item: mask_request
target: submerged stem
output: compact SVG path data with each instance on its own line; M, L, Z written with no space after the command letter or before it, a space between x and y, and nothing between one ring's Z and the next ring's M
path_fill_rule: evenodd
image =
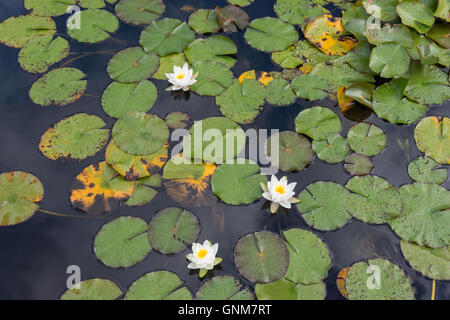
M85 216L77 215L63 214L50 211L42 209L37 209L37 211L50 215L62 217L79 218L92 218L105 219L109 219L108 217L98 216Z

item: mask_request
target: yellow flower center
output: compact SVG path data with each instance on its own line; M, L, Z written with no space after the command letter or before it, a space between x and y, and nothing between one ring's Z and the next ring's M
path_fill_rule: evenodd
M208 251L206 249L202 249L198 251L197 256L198 258L203 259L208 253Z
M275 190L276 192L282 194L286 193L285 192L285 188L283 186L279 185L275 188Z
M177 74L177 79L180 80L184 78L185 77L184 74L179 74L178 76Z

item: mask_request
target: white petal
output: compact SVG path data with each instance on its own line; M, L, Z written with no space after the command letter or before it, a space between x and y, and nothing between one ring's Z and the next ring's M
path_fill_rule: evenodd
M294 189L297 184L297 182L293 182L289 184L288 183L287 187L290 191L294 190Z
M271 178L271 184L273 188L278 182L278 180L275 175L272 175Z
M192 262L188 264L187 268L192 269L199 269L199 267L194 263Z
M217 254L219 245L217 244L219 243L217 243L213 245L212 248L212 252L214 256L214 259L216 254Z
M268 192L264 192L262 195L264 198L270 201L272 201L272 197L270 193Z
M283 200L285 201L281 201L280 204L282 206L285 208L290 209L291 207L291 203L287 200Z

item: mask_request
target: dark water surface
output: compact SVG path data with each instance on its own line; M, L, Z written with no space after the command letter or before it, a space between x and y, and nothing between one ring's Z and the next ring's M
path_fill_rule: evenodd
M20 225L0 228L0 299L57 299L66 289L67 265L80 265L83 280L95 277L107 278L117 283L125 292L132 283L147 272L164 269L177 273L194 294L201 284L197 272L188 271L184 252L174 256L163 255L154 251L142 262L130 268L115 269L104 266L93 253L93 240L100 228L112 218L124 215L137 216L149 221L156 212L166 207L179 205L168 197L162 187L157 198L145 206L134 208L122 207L107 217L86 219L59 217L38 213L30 220ZM115 121L103 112L100 102L101 93L111 81L105 69L111 55L94 54L69 64L88 75L87 95L65 107L43 107L33 104L28 95L28 90L39 76L29 74L21 69L17 61L18 50L0 45L0 172L21 170L33 173L41 180L45 188L45 195L40 208L68 214L83 215L70 206L69 189L74 177L86 166L104 160L104 150L95 156L79 162L50 161L39 152L38 147L41 135L57 121L79 112L96 114L103 118L110 129ZM387 225L370 225L352 219L347 225L337 231L323 232L312 230L326 242L332 254L333 263L326 280L327 299L343 299L336 287L335 280L339 270L360 260L379 257L390 259L407 272L414 286L416 299L430 299L432 282L412 269L402 256L399 245L400 240ZM209 239L220 244L219 255L224 258L220 268L214 270L214 275L230 274L248 283L237 271L233 262L233 246L242 235L255 231L268 230L279 233L280 228L298 227L311 230L293 208L288 215L278 214L272 216L263 208L263 200L250 205L237 207L226 205L217 200L215 207L187 208L199 217L202 227L199 240ZM388 144L384 152L373 159L374 173L386 179L397 187L412 182L407 173L407 164L421 153L416 148L413 137L414 126L397 126L384 122L372 114L366 121L381 127L388 135ZM201 97L191 93L189 100L176 100L165 90L168 82L152 80L158 87L159 97L151 112L163 118L168 112L179 111L188 112L193 121L220 114L213 97ZM262 129L294 130L294 118L300 111L312 105L328 106L340 115L344 134L355 123L341 116L335 101L308 102L299 99L295 104L282 108L266 105L252 126ZM350 176L343 168L343 164L329 165L316 157L311 165L302 171L288 175L288 180L298 182L296 189L297 194L310 183L321 180L334 181L344 185ZM237 64L232 68L236 76L250 69L271 71L281 69L271 62L269 54L259 52L246 45L242 32L227 35L238 45ZM128 26L122 23L114 37L124 43L109 39L97 45L87 45L71 40L71 52L92 52L111 49L118 51L124 48L137 45L141 28ZM198 8L213 8L217 5L225 5L226 1L164 0L167 8L164 16L187 20L189 14L179 10L185 4ZM0 0L0 22L11 16L27 13L21 0ZM274 16L272 0L258 0L246 9L251 19L266 16ZM436 299L450 299L450 283L446 281L436 282ZM448 104L430 107L426 115L450 115ZM65 16L56 19L60 32L64 32ZM401 149L397 141L409 141L409 151ZM449 180L443 185L449 190ZM219 223L223 212L223 224Z

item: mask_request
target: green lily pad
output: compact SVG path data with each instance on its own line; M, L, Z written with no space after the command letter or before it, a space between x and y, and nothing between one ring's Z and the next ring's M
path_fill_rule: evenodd
M427 157L419 157L413 161L409 163L408 168L408 173L411 178L412 179L418 182L433 183L440 184L444 183L447 179L448 175L448 169L444 168L439 169L439 164L431 158Z
M364 34L367 29L367 23L370 16L362 6L351 6L342 12L342 23L344 24L345 30L351 33L359 40L366 40L366 36Z
M417 63L410 67L410 74L408 83L405 89L404 95L410 99L419 103L428 105L433 104L441 104L450 99L450 86L445 72L440 71L438 67L433 65L424 65Z
M283 106L288 105L294 103L296 99L296 95L293 90L290 83L286 80L281 78L277 78L271 81L267 84L265 88L266 94L266 101L270 104L276 106Z
M174 273L167 271L154 271L146 274L131 285L128 292L126 293L125 300L192 300L192 295L187 287L180 287L183 285L183 281Z
M113 282L109 280L105 279L97 278L86 280L79 283L80 288L73 288L66 291L60 298L62 300L115 300L123 294L122 290Z
M191 42L195 40L195 33L189 26L187 23L177 19L171 18L164 18L150 24L146 29L142 31L139 42L146 52L154 52L159 56L166 56L170 54L182 52Z
M250 160L244 159L237 159L235 163L223 164L217 168L211 180L212 191L223 201L228 204L234 205L249 204L261 198L262 194L260 183L268 182L266 176L259 174L260 168L257 164Z
M188 114L183 112L172 112L167 115L165 119L167 126L171 129L183 129L187 127L190 121L190 118Z
M418 149L437 162L443 164L450 164L450 118L445 117L441 119L434 117L425 117L416 126L414 133L414 138Z
M215 6L217 7L214 10L217 16L218 22L220 26L224 32L237 32L246 28L250 24L250 19L247 13L242 9L236 6L228 5L224 7Z
M52 18L39 16L30 14L16 17L11 17L5 20L0 23L0 42L10 47L20 48L24 47L27 42L33 39L43 36L53 36L56 31L56 25Z
M113 139L116 144L121 150L134 155L148 155L157 151L162 148L169 136L169 130L164 121L155 115L145 113L138 111L132 111L120 118L115 124L112 130Z
M414 290L408 277L398 266L384 259L373 259L366 262L362 261L354 264L349 269L345 282L345 289L348 295L348 300L414 300ZM375 281L371 282L371 277L375 278L376 270L379 270L380 283L381 287L378 289L370 289L368 283L376 285Z
M85 74L80 70L73 68L59 68L52 70L37 80L32 86L29 92L30 98L35 103L44 106L48 106L53 104L61 106L64 106L73 102L80 98L85 92L87 85L87 80L82 80L85 78Z
M257 296L258 300L324 300L326 293L326 289L325 285L322 281L318 283L308 285L298 284L294 283L283 278L277 281L269 283L257 283L255 287L255 293Z
M109 139L109 129L103 129L106 124L100 117L83 113L79 113L66 118L60 121L50 128L42 135L39 148L43 155L52 160L63 159L73 159L82 160L94 155L101 150L105 146Z
M314 106L307 109L302 110L297 116L295 120L296 130L298 133L302 133L310 137L315 140L321 140L326 139L327 133L333 132L338 133L341 129L341 123L339 118L336 113L327 108L318 106Z
M325 98L327 94L328 86L327 81L321 78L311 74L303 74L305 75L300 75L294 78L291 85L297 96L305 99L312 100L319 100Z
M373 168L373 166L372 161L367 157L363 155L357 153L353 153L349 155L345 158L345 160L344 167L346 171L352 175L359 176L369 175Z
M289 46L295 43L298 39L298 33L292 25L283 21L283 20L271 17L265 17L253 20L248 27L244 36L249 45L259 50L269 52L285 50Z
M224 117L210 117L196 122L189 130L189 136L184 137L183 144L184 156L188 158L197 159L219 164L224 163L237 157L244 148L246 139L245 134L240 126L234 122Z
M156 20L164 13L165 9L165 3L161 0L120 0L115 9L115 13L119 19L129 24L136 25L149 24Z
M216 104L219 105L220 111L224 116L238 123L246 124L253 122L255 118L259 115L261 108L264 103L265 95L265 87L261 82L251 79L244 79L241 85L236 78L233 84L218 96L216 98Z
M148 224L143 220L135 217L120 217L103 226L96 236L94 242L94 251L98 259L108 266L115 268L132 266L142 261L152 250L147 237Z
M194 242L196 241L200 232L200 223L197 217L193 213L179 208L171 207L160 211L150 220L148 235L151 246L156 250L164 254L176 254L183 251Z
M105 153L106 161L121 175L128 181L132 181L154 175L164 166L168 158L168 145L166 144L160 149L154 153L145 156L133 155L125 152L118 148L114 141L111 141L108 146Z
M199 289L196 294L195 299L198 300L253 300L254 298L249 288L243 286L238 280L231 276L225 275L221 275L213 278L205 282Z
M244 277L250 281L260 283L266 283L275 281L281 279L287 271L289 266L289 252L284 242L280 237L273 233L268 231L262 231L245 235L238 240L234 249L234 259L237 269Z
M349 148L347 143L347 139L343 137L337 133L326 133L326 140L314 140L312 144L312 148L319 158L324 161L330 163L338 163L344 161L349 152Z
M309 185L300 193L299 198L300 201L297 205L298 210L306 222L311 226L316 229L324 231L334 230L342 227L351 219L351 215L344 208L342 200L344 195L349 192L344 187L334 182L319 181Z
M0 226L9 226L21 223L31 218L40 205L36 204L43 199L44 193L44 189L42 184L36 176L22 171L13 171L0 174Z
M66 14L68 7L76 4L77 0L24 0L24 5L27 10L32 10L32 14L40 16L58 16Z
M146 112L150 110L156 101L158 94L156 87L153 83L147 80L141 80L140 82L130 83L122 83L114 81L107 87L103 93L101 101L105 113L114 118L119 118L131 111L139 111Z
M378 224L386 223L401 213L403 209L403 202L398 190L381 177L369 175L359 177L357 176L351 178L345 186L351 193L344 194L343 199L344 208L354 217L367 223Z
M405 48L403 48L400 44L392 43L383 43L373 49L370 59L369 65L371 70L375 72L380 74L381 77L387 78L391 78L405 74L408 70L410 61L409 55Z
M31 73L43 73L47 71L50 66L58 62L68 56L70 49L68 41L61 37L54 38L51 36L42 36L31 40L20 50L18 60L23 69Z
M372 96L375 88L375 85L368 83L356 83L352 85L351 86L347 88L346 87L344 92L346 97L349 97L355 100L361 104L368 107L369 108L373 108Z
M97 9L104 8L106 5L105 1L109 3L113 4L118 0L78 0L78 4L83 8L93 9Z
M187 61L185 57L184 53L176 53L164 57L160 57L160 62L159 69L153 74L153 78L160 80L166 80L168 79L165 74L168 73L172 73L174 69L174 66L178 66L180 67L184 65Z
M332 60L336 58L335 56L330 56L325 54L312 45L306 40L301 40L293 45L282 51L274 52L272 54L272 60L279 65L284 68L295 68L300 65L312 67L319 63L328 61Z
M366 123L360 123L350 127L347 137L350 148L356 152L362 154L366 156L374 156L378 154L383 151L386 146L387 140L386 136L382 129L372 124Z
M198 74L196 83L191 86L191 90L200 95L211 96L216 96L220 94L229 87L233 84L234 77L233 72L224 65L220 63L213 61L200 61L192 65L193 72Z
M265 146L265 153L267 157L271 162L272 165L284 171L289 172L299 171L303 169L312 162L314 155L309 140L302 135L292 131L284 131L271 136L267 140ZM272 150L272 145L279 148L277 150Z
M220 28L220 27L215 11L210 9L199 9L189 16L188 22L189 26L198 34L211 33L217 32Z
M423 183L417 182L412 184L402 186L400 189L400 194L404 202L404 209L401 214L389 222L392 229L403 239L433 248L441 248L449 245L450 241L449 235L450 233L450 191L436 184Z
M365 30L364 34L367 38L367 41L372 44L378 46L385 43L396 43L401 45L406 48L412 48L414 45L414 40L411 32L405 25L399 24L389 25L391 24L386 24L379 28L373 28Z
M397 16L397 12L396 7L400 1L396 0L363 0L362 3L367 12L374 17L383 21L389 21L394 20Z
M432 279L439 280L450 280L450 247L448 246L437 249L433 249L425 247L403 240L401 242L401 249L403 254L413 268L424 275Z
M116 32L119 27L119 22L117 18L111 13L105 10L93 9L89 9L80 12L80 21L82 21L79 29L74 28L67 30L68 35L72 38L80 42L95 43L103 41L110 37L110 34Z
M139 47L132 47L120 51L112 57L108 64L107 71L112 79L122 83L129 83L138 82L142 80L150 78L155 73L159 67L159 57L153 52L147 53Z
M434 24L433 28L427 32L427 36L442 46L447 49L450 49L450 39L447 35L449 34L450 27L449 24Z
M297 283L303 284L305 285L317 283L326 278L329 269L331 265L331 256L326 244L317 236L311 232L306 230L295 228L282 232L286 240L286 245L288 249L290 258L290 262L288 270L285 275L285 279Z
M401 19L402 23L414 29L420 33L425 33L430 30L434 23L435 19L432 11L426 4L421 1L417 0L412 0L410 1L403 1L397 5L396 9L398 14Z
M132 195L130 197L124 204L127 206L140 206L144 205L148 203L154 199L158 193L158 191L152 188L145 185L139 184L135 187L135 188Z
M287 22L294 24L303 24L307 20L314 17L321 15L328 11L320 6L315 5L313 1L297 0L277 0L274 6L274 10L278 17Z
M233 5L239 6L241 7L245 7L252 4L255 0L227 0L227 2Z
M433 15L444 20L447 22L450 22L450 14L449 16L450 8L450 3L447 1L449 0L438 0L438 4L436 9Z
M237 48L233 41L227 37L222 35L215 35L207 38L200 38L190 43L184 52L187 59L191 64L201 61L215 61L223 64L230 68L236 63L236 59L229 55L235 55L237 52Z
M394 124L411 124L418 120L425 114L427 107L424 105L414 102L403 96L404 90L407 84L407 79L397 78L381 85L375 89L372 96L373 100L373 109L377 116Z

